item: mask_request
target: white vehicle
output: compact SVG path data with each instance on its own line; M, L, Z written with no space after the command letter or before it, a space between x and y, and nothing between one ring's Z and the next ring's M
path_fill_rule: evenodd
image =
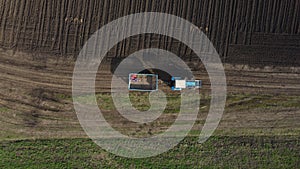
M200 80L184 80L180 77L172 77L171 82L171 89L174 91L181 91L183 89L194 89L201 88L202 86L202 81Z

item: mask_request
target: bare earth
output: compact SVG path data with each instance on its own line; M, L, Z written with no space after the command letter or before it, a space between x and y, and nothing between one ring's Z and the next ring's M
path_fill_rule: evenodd
M0 135L0 140L35 138L70 138L87 137L80 126L73 108L71 94L72 80L72 76L74 61L71 59L57 59L52 56L31 55L24 53L9 51L0 51L0 126L1 130ZM261 135L288 134L292 135L300 133L300 68L282 67L252 67L240 65L225 65L228 88L228 99L224 115L216 134L227 135ZM101 93L105 93L109 92L111 75L109 66L105 65L100 68L97 84L97 92ZM209 79L203 67L194 72L196 76L204 81L204 88L200 91L204 98L209 98L210 89L209 86ZM199 114L199 122L195 127L196 130L200 130L203 122L205 120L209 104L204 102L201 109L203 113ZM115 120L115 124L123 130L127 127L133 127L132 132L135 132L141 126L129 125L124 121ZM171 123L176 118L176 114L164 114L161 120ZM107 113L114 122L115 113L110 113L114 110L108 110ZM158 129L151 129L155 131L165 130L166 126L162 126ZM149 126L145 126L145 131L151 131Z

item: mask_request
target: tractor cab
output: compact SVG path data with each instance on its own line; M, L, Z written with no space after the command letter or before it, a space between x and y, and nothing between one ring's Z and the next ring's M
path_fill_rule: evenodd
M171 89L174 91L181 91L183 89L197 89L202 87L202 81L200 80L187 80L183 79L180 77L172 77L171 80Z

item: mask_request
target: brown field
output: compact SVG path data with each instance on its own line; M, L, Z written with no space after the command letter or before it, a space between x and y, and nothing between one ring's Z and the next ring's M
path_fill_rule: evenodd
M0 160L0 168L300 168L300 42L300 0L119 0L0 0ZM207 35L219 54L225 69L228 93L225 109L221 122L211 138L203 144L198 144L198 137L208 113L211 97L210 81L205 68L190 48L176 39L156 34L144 34L132 36L118 43L108 52L99 69L96 82L96 96L99 107L107 120L116 130L133 137L149 137L165 131L173 124L179 112L181 99L178 92L172 92L168 86L160 80L159 88L166 93L168 104L162 115L152 123L140 124L129 121L120 115L115 107L110 93L112 73L123 59L140 49L155 48L163 49L175 54L185 61L197 79L203 80L203 87L200 91L201 97L200 109L196 123L189 135L171 150L158 156L144 159L132 159L120 157L107 152L91 141L80 125L73 106L72 91L72 78L75 61L84 44L99 28L120 17L141 12L161 12L171 14L188 20ZM150 108L149 93L130 92L130 99L136 109L144 112ZM128 27L139 26L126 23ZM106 42L110 39L100 39ZM95 45L96 50L100 46Z
M33 54L1 50L0 55L0 125L1 131L0 136L1 140L33 138L69 138L86 137L79 124L72 103L71 92L73 67L74 63L73 59L65 59L48 56L43 58L37 57ZM216 134L226 135L299 135L300 129L300 82L300 68L294 67L256 67L226 64L225 69L227 78L228 90L228 96L224 115ZM151 134L165 130L173 121L176 117L176 99L172 102L167 112L157 121L153 124L148 124L144 126L140 126L129 122L119 117L118 113L114 111L114 107L109 94L111 74L109 66L107 64L99 69L97 81L97 94L99 106L105 113L106 118L117 128L123 131L127 131L129 135L147 134ZM201 109L197 123L194 127L195 131L200 130L208 112L210 87L208 78L204 68L199 67L194 73L196 76L204 81L204 87L200 91L202 96ZM147 97L145 94L137 93L133 93L133 103L142 110L148 106ZM141 101L135 99L141 97Z

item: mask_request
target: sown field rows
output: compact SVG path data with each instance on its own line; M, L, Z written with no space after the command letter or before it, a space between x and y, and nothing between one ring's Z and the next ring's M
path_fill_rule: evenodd
M110 0L90 1L57 0L53 1L39 0L35 1L19 0L1 0L0 5L0 14L3 19L0 22L0 46L11 48L17 48L30 51L42 51L63 56L70 55L76 56L84 44L93 33L110 21L129 14L148 11L157 12L163 12L176 15L184 18L190 21L200 28L209 38L212 41L224 62L236 62L227 58L230 49L229 45L236 45L283 46L281 45L299 47L297 43L300 34L299 23L299 1L295 0L289 1L285 0L281 1L241 0L177 0L163 1L159 0L131 1L127 0L123 1ZM192 51L185 44L178 43L172 38L154 35L139 35L127 39L116 45L109 57L127 56L134 51L147 47L157 47L176 50L174 52L188 58ZM285 58L292 57L285 54ZM269 52L263 49L264 54Z

